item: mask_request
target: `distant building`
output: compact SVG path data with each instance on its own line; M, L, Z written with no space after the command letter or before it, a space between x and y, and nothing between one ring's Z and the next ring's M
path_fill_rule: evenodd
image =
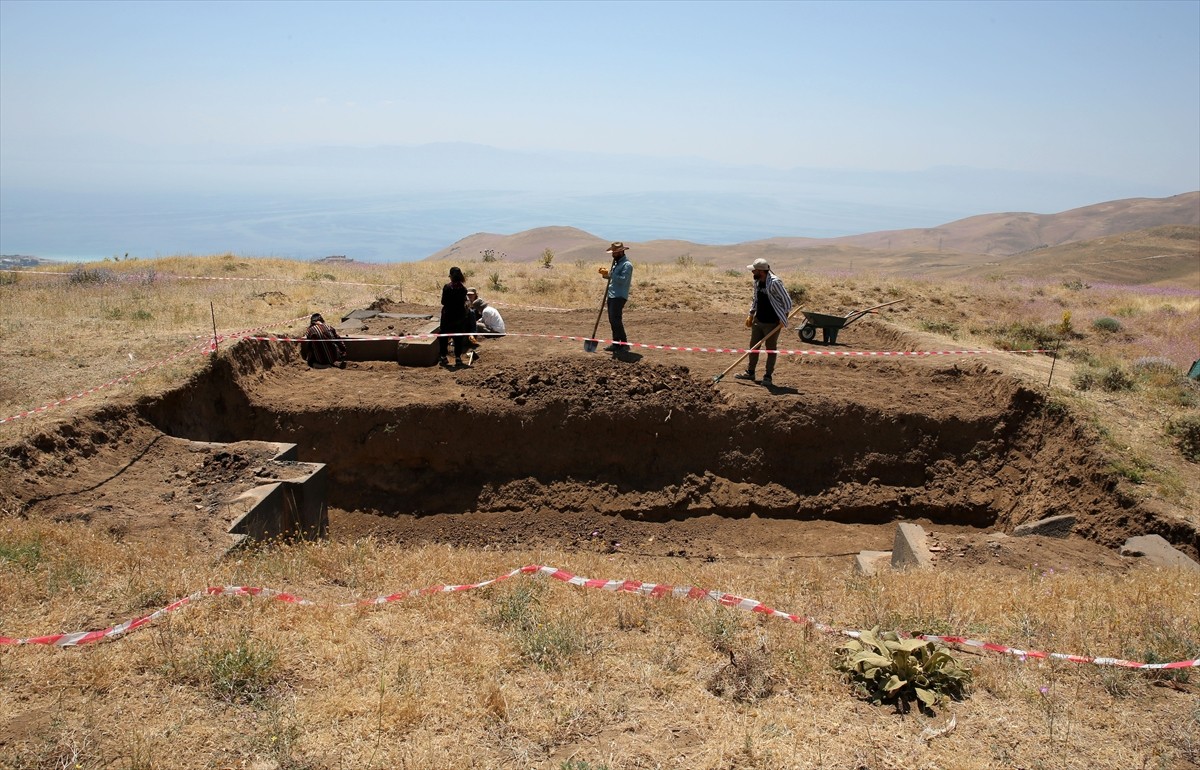
M316 263L325 264L337 264L354 262L354 260L343 255L332 255L316 260Z
M0 269L8 269L37 267L43 264L48 264L51 260L44 260L37 257L14 255L0 255Z

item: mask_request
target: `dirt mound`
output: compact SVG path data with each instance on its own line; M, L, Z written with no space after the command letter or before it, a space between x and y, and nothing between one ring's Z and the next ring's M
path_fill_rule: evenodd
M518 405L551 401L565 401L584 408L607 405L614 408L623 404L666 407L683 411L705 409L724 400L708 382L702 382L691 376L687 366L666 366L650 363L639 366L633 371L619 360L604 358L598 363L566 359L522 363L515 366L506 366L485 376L480 383L481 387L503 396Z

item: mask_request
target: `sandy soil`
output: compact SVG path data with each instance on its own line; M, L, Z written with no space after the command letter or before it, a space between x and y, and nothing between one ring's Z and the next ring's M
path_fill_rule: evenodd
M1119 570L1125 564L1112 550L1132 534L1158 532L1195 556L1197 531L1181 519L1146 509L1118 492L1087 431L1014 372L1011 355L884 358L781 356L772 388L724 376L735 355L636 348L620 355L584 352L582 342L551 335L590 336L595 311L550 312L504 308L510 330L529 335L484 341L475 366L414 368L383 361L351 362L346 370L307 368L291 344L245 341L225 352L211 369L167 395L124 408L113 405L76 424L3 450L3 493L31 516L82 521L129 540L180 536L211 557L224 550L227 502L263 479L265 458L251 443L223 450L190 442L294 442L301 461L326 463L330 474L330 536L414 543L439 542L502 549L559 548L691 559L849 559L861 549L889 550L896 520L917 521L933 532L941 566L1001 565L1020 569L1034 563ZM744 346L748 338L738 316L632 310L625 323L633 340L652 344ZM782 337L781 347L827 351L915 349L915 341L869 318L842 331L836 346L802 343L793 332ZM1017 524L1065 512L1078 517L1075 535L1065 540L1005 537ZM357 330L364 335L405 333L404 321L371 318ZM429 313L424 305L385 305L393 313Z

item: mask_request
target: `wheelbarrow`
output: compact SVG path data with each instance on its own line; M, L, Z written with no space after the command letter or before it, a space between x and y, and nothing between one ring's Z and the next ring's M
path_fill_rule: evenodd
M866 309L851 312L844 316L839 316L806 311L802 311L805 321L798 331L799 337L802 341L811 342L815 339L817 329L822 330L822 342L828 346L836 343L838 332L864 316L881 308L903 301L896 300Z

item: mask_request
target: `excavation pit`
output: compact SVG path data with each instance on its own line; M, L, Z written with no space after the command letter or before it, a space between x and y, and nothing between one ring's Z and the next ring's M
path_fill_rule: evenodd
M990 361L915 358L895 361L781 357L773 386L714 379L733 359L641 349L622 359L531 336L484 342L479 365L469 368L410 368L383 361L354 361L346 370L307 368L287 343L246 340L225 351L209 370L164 396L142 402L124 418L130 431L202 442L262 441L295 444L298 459L324 465L331 538L367 535L403 542L433 542L524 551L546 547L696 558L842 557L849 565L858 551L890 548L897 521L918 521L933 533L939 566L997 562L1015 567L1046 560L1117 567L1123 563L1114 551L1130 534L1158 533L1194 557L1197 534L1188 524L1159 516L1115 492L1115 481L1081 427L1062 409L1048 407L1042 394ZM1069 539L997 537L1020 524L1067 513L1077 517ZM587 312L555 315L505 312L514 329L588 324ZM882 324L864 322L852 335L868 349L892 349L904 341ZM679 332L668 318L631 314L629 327L663 338ZM736 325L736 319L715 317L699 332L718 339Z

